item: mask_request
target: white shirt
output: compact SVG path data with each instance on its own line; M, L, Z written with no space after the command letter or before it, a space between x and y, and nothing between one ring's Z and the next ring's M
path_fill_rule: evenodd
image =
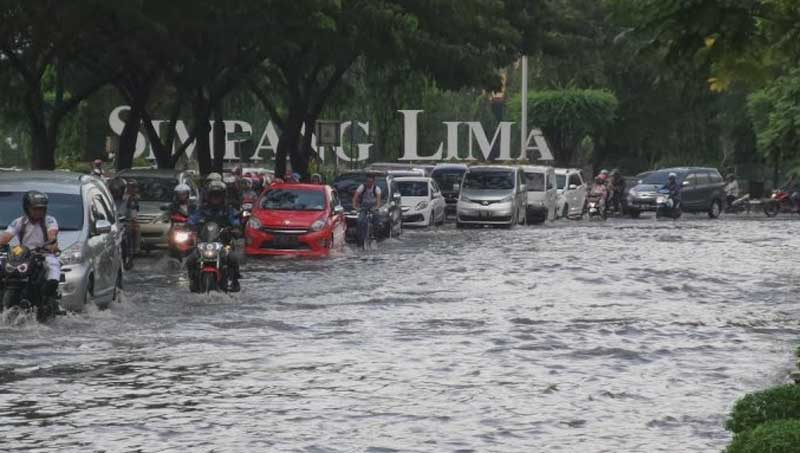
M7 228L5 232L13 236L13 238L19 239L19 235L24 230L24 236L21 241L22 245L31 248L35 248L43 246L47 242L47 238L43 236L41 225L32 223L27 216L23 216L14 220ZM47 232L58 231L59 227L54 217L47 215L44 220Z
M361 199L360 204L365 204L369 207L377 205L377 199L380 199L381 195L381 191L377 184L373 185L375 195L373 199L372 190L368 191L365 195L364 193L366 189L366 185L362 183L357 189L355 193L356 198ZM364 195L362 198L362 193Z

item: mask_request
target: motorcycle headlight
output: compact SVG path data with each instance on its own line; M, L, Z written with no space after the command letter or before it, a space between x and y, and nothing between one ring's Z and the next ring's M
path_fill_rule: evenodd
M218 254L219 253L215 250L210 250L206 249L208 250L204 250L202 254L204 258L211 259L216 259Z
M257 230L262 228L262 225L258 218L254 217L250 217L247 224L248 227Z
M189 241L191 237L191 236L188 232L184 231L179 231L174 234L174 239L176 243L184 243Z
M68 265L77 264L82 261L82 247L80 243L75 243L62 251L59 258L62 265Z
M323 219L319 219L312 224L310 228L311 231L316 232L321 231L326 225L326 221Z
M7 263L5 267L5 271L9 273L11 273L15 272L16 268L15 266L9 263Z
M657 203L660 204L665 204L667 201L667 197L663 196L658 196L656 200Z
M428 206L428 202L426 201L421 201L416 205L416 209L419 210L426 209Z

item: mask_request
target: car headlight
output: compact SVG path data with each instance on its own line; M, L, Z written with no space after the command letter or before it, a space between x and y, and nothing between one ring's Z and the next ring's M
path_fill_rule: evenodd
M156 218L155 223L169 223L170 221L170 217L169 213L164 213L162 214Z
M638 194L635 189L634 190L633 188L629 190L628 194L632 197L636 197Z
M254 217L250 217L247 224L248 227L257 230L262 228L262 225L258 218Z
M325 228L326 224L327 223L325 219L319 219L312 224L310 228L311 231L316 232L320 231Z
M514 198L513 195L510 195L500 200L499 202L502 203L512 202Z
M664 204L666 203L668 198L664 196L659 196L656 198L656 202L659 204Z
M460 201L468 202L471 203L475 203L474 201L467 197L463 195L462 195L460 199Z
M60 255L60 261L62 265L70 265L77 264L81 262L83 257L82 254L82 245L79 243L75 243L63 250Z
M416 205L416 209L419 210L426 209L428 206L428 202L426 201L421 201Z

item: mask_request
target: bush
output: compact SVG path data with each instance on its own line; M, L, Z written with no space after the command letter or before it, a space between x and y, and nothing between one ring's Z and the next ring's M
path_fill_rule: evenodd
M758 426L753 430L737 434L730 446L726 449L726 453L800 453L800 420L779 420L765 423Z
M755 428L762 423L788 419L800 419L800 385L785 385L746 395L736 403L731 414L731 418L726 423L726 429L738 434ZM800 452L800 444L798 444L796 451Z

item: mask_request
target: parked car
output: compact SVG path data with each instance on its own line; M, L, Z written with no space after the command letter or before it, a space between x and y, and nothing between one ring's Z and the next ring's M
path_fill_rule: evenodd
M587 188L580 170L577 169L555 168L557 192L558 190L557 209L560 218L579 218L583 216L585 210L586 202Z
M457 227L461 228L466 225L492 225L505 226L509 228L516 224L526 224L527 193L524 172L518 167L488 165L470 167L464 175L461 193L457 206Z
M681 186L681 209L685 212L706 212L712 218L717 218L723 210L725 195L723 178L716 169L701 167L680 167L663 169L651 172L641 179L641 183L629 190L628 198L629 214L636 219L642 211L656 211L656 205L657 191L666 184L670 173L676 173L677 181Z
M327 256L331 250L341 247L345 243L346 225L343 208L336 193L330 186L314 184L288 184L276 184L258 200L245 229L245 253L250 256L267 255Z
M435 181L429 177L403 177L394 179L401 195L401 207L404 226L430 226L443 224L446 219L446 204L444 198Z
M123 279L121 245L122 235L116 221L115 205L105 184L100 178L68 172L30 171L0 173L0 228L5 229L10 222L22 215L22 198L29 190L37 190L48 194L48 214L54 217L59 225L59 241L61 267L60 302L63 308L74 311L82 311L87 303L94 302L99 308L105 308L116 298Z
M169 213L161 210L161 205L172 202L174 187L180 183L187 184L191 189L190 199L197 201L200 197L198 188L189 173L172 170L124 170L115 175L127 179L133 179L138 183L140 200L139 204L140 208L138 220L141 242L141 249L145 251L168 248L168 233L170 226Z
M553 167L547 166L521 166L525 175L527 192L527 206L526 213L528 223L542 223L546 221L551 221L557 219L557 201L558 195L556 185L556 176Z
M358 187L366 182L368 174L375 175L375 181L381 192L381 207L378 211L376 220L377 226L375 233L377 238L382 239L400 236L402 232L401 196L393 177L384 172L364 171L354 171L337 176L334 182L333 187L338 194L342 205L344 209L347 222L347 241L356 241L358 214L353 208L353 197Z
M446 211L448 215L455 215L463 177L468 167L466 164L459 164L443 163L435 166L431 173L431 177L435 180L441 190L446 202Z
M387 170L386 173L391 176L395 178L406 177L423 177L427 176L424 169L416 169L400 170Z

